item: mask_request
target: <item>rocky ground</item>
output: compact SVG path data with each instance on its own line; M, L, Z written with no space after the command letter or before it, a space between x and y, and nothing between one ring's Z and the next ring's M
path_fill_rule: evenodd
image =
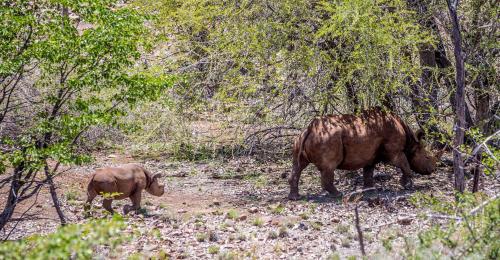
M362 185L361 173L336 172L337 187L344 193L344 198L333 198L321 191L318 171L312 166L308 167L303 175L300 188L304 198L299 201L287 201L288 183L279 176L290 168L287 162L263 163L250 158L204 162L141 161L126 155L112 154L99 156L97 161L90 165L69 169L58 178L58 189L65 213L71 222L85 222L82 211L88 175L96 168L130 162L142 163L154 173L165 173L166 193L161 197L154 197L148 194L143 201L144 210L137 214L130 214L126 219L128 225L124 236L133 237L114 252L100 251L95 253L97 257L123 258L133 256L144 258L161 255L173 258L262 258L267 259L290 258L324 259L337 255L341 257L361 256L360 245L355 225L354 208L358 206L360 223L367 254L384 256L390 248L405 248L405 238L412 238L431 224L436 219L419 217L427 213L413 206L411 197L420 192L452 200L451 169L443 166L438 173L428 176L414 176L414 187L410 190L403 190L398 183L400 175L391 167L380 165L376 171L376 190L361 193ZM58 219L49 197L43 191L39 197L18 207L16 216L7 229L10 239L25 237L31 234L52 232L58 225ZM105 217L100 210L100 202L94 201L94 217ZM493 194L498 190L498 182L490 187L484 187L485 192ZM114 206L117 210L130 201L114 201ZM0 237L5 238L8 233L1 233Z

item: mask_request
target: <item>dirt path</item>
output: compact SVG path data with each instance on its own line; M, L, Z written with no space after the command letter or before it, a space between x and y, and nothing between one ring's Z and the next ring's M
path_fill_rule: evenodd
M96 168L130 162L142 163L154 173L165 173L166 193L161 198L146 194L143 204L146 214L130 215L127 219L131 228L126 232L134 238L113 254L117 257L138 254L145 256L157 255L161 251L174 258L203 258L221 256L255 257L268 259L285 258L325 258L337 254L343 257L360 254L354 222L354 202L332 198L321 191L318 174L312 166L305 171L300 188L305 199L294 202L285 199L289 189L286 181L280 178L281 173L289 170L287 163L261 163L248 158L226 161L213 161L205 163L155 161L142 162L125 155L104 155L91 165L71 169L56 180L65 212L71 222L84 222L82 215L82 205L85 198L85 187L87 178ZM448 177L449 168L430 176L414 176L414 190L402 190L398 184L400 176L392 168L379 166L376 172L376 191L370 192L363 197L351 196L358 199L361 223L364 228L366 252L383 254L387 247L404 247L404 237L412 236L429 225L431 220L421 220L413 216L419 212L407 199L417 191L442 197L451 197L451 182ZM44 192L38 199L37 203L21 220L10 223L8 227L18 226L9 238L14 239L32 234L52 232L59 224L50 199ZM346 195L362 187L361 174L337 173L338 188ZM17 208L16 219L35 201L28 201ZM114 202L114 207L119 210L128 200ZM94 208L99 209L99 202L94 202Z

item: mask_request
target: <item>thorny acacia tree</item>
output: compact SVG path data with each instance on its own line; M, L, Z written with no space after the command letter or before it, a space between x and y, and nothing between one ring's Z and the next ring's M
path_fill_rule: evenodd
M145 17L136 11L117 5L117 1L105 0L56 0L34 1L1 1L0 8L0 149L0 186L8 188L8 196L0 216L0 231L11 218L17 204L38 193L47 184L62 223L66 221L60 208L53 179L60 171L60 165L80 163L88 159L85 150L85 132L95 126L115 125L127 107L143 99L157 98L163 89L170 85L170 80L162 76L153 77L134 66L142 47L146 47L148 31L144 25Z
M456 69L456 91L455 95L456 117L454 129L455 133L454 143L453 144L455 148L453 151L455 185L455 189L462 193L465 189L464 170L464 165L462 155L458 149L463 144L465 128L465 101L464 97L465 81L465 75L464 60L462 51L461 34L457 11L458 7L458 0L447 0L452 25L452 37L454 50Z
M418 63L418 47L422 44L433 44L433 38L416 23L415 13L407 9L404 1L397 0L385 1L312 1L296 0L274 1L187 1L165 0L151 4L147 1L137 0L136 4L150 11L159 13L158 26L171 40L167 57L176 57L165 64L166 68L187 77L187 81L176 88L179 95L187 100L203 97L221 101L225 108L244 109L261 121L296 122L299 126L313 114L356 111L365 107L381 104L391 93L405 97L410 90L409 83L416 83L422 70Z

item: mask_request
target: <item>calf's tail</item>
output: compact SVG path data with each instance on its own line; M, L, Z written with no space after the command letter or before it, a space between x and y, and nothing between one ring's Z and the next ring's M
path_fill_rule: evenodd
M96 174L92 174L92 175L87 184L87 194L88 200L90 200L97 196L97 192L94 187L93 182L95 175Z

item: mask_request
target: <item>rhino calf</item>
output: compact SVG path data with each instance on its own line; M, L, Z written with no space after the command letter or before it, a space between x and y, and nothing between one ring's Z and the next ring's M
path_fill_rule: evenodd
M145 190L149 193L156 196L162 196L164 193L164 185L159 185L160 174L152 175L150 172L140 165L136 164L127 164L117 167L108 167L99 169L91 175L87 188L87 200L85 204L85 211L88 212L94 199L97 195L101 195L105 197L103 201L103 207L113 214L112 201L130 198L132 202L132 206L126 205L123 210L125 214L133 210L139 210L141 203L141 195L143 190Z

